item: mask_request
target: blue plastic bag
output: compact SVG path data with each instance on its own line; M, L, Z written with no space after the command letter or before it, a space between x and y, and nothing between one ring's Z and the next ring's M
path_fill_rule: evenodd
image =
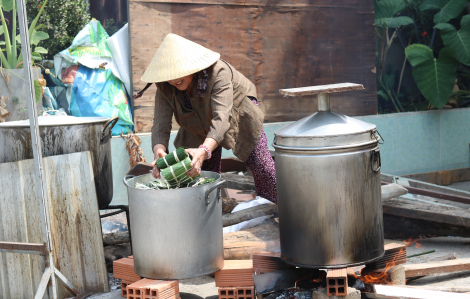
M71 115L79 117L94 117L92 116L110 117L119 116L119 120L112 130L112 135L119 135L120 131L125 135L133 129L132 117L130 112L126 94L123 87L122 81L115 77L110 69L105 70L101 69L91 69L82 65L78 70L73 85L70 106Z

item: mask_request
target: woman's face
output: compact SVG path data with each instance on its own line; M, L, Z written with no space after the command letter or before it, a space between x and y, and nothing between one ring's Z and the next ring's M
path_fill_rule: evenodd
M167 82L182 91L187 90L187 89L190 85L193 79L194 75L195 74L191 74L189 75L178 79L167 81Z

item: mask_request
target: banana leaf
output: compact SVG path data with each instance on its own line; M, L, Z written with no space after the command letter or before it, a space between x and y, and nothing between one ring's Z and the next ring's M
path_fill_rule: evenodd
M185 187L195 179L199 178L201 176L194 177L190 177L185 173L191 169L191 161L188 156L184 160L161 170L161 174L170 185L171 188L180 187Z
M166 168L179 162L180 161L182 161L188 157L188 155L186 151L185 151L183 147L181 147L171 153L170 154L158 159L156 163L158 168L161 170ZM179 159L177 160L175 159L175 155Z

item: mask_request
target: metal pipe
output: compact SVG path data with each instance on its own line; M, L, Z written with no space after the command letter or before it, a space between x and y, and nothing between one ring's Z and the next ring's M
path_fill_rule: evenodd
M318 111L329 111L330 109L330 102L329 93L321 93L317 95L318 103Z

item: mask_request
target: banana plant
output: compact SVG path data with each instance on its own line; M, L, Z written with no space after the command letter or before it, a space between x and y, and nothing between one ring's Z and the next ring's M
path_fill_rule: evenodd
M17 13L16 0L0 0L0 17L1 19L0 38L3 34L3 40L0 40L0 64L3 68L10 69L16 68L22 64L23 60L21 51L18 52L20 44L20 35L16 35L17 18L16 13ZM30 42L30 44L35 47L32 50L32 60L40 60L42 59L40 54L46 54L47 50L42 47L38 47L39 42L50 37L48 34L38 30L46 27L43 25L36 26L41 15L48 0L45 0L41 6L40 10L30 26L28 31ZM10 37L4 15L4 11L8 12L12 11L12 30L13 38Z
M447 103L450 96L451 96L457 74L457 69L459 65L459 62L455 56L455 50L449 47L443 48L439 54L439 58L435 58L432 50L427 46L419 44L414 44L409 46L405 50L406 56L413 67L412 74L419 89L426 99L434 106L438 108L442 108Z

